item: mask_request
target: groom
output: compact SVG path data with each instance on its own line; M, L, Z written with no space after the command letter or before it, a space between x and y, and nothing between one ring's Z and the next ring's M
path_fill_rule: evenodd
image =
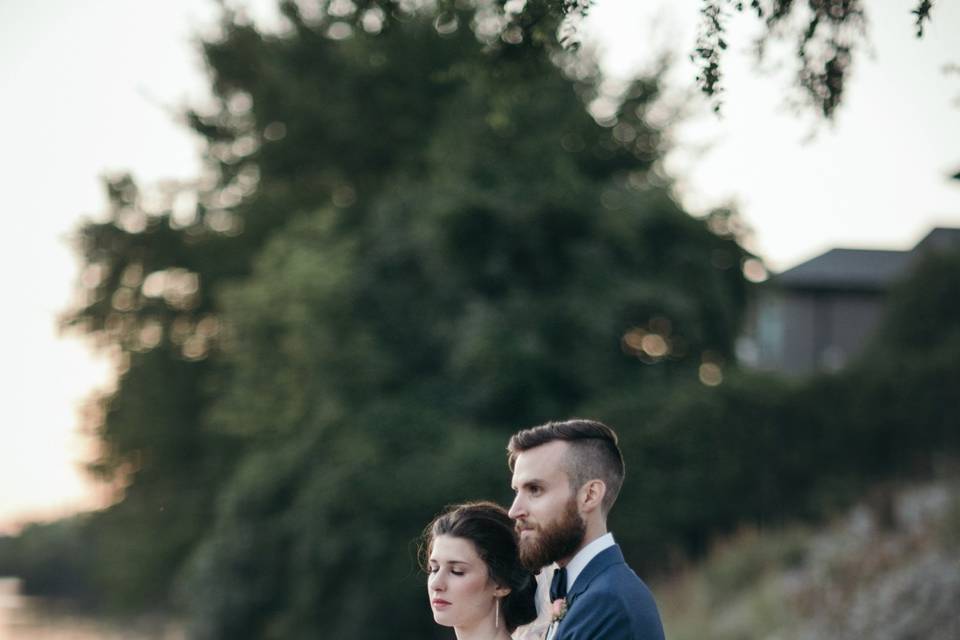
M507 444L515 498L509 512L520 535L520 557L527 567L551 578L546 640L664 640L664 634L655 602L648 588L625 563L622 552L607 529L607 517L617 497L624 478L624 464L614 431L602 423L590 420L575 419L562 422L552 422L516 433Z

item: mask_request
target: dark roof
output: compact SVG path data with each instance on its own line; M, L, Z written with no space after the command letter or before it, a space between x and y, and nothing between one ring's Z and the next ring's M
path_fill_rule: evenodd
M874 250L858 249L832 249L823 254L773 277L780 286L793 289L832 289L878 291L886 290L891 283L905 273L913 254L909 251Z
M780 286L789 289L807 289L857 291L884 291L896 280L905 275L915 257L931 250L941 250L960 247L960 228L937 227L932 230L909 251L858 249L834 249L774 276L773 281Z
M914 251L924 252L932 249L938 251L960 247L960 228L951 228L937 227L928 233L916 246Z

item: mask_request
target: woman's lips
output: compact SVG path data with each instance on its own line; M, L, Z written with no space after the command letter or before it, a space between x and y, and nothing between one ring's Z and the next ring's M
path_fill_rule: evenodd
M431 601L434 608L444 608L450 605L451 603L447 601L440 599L434 599Z

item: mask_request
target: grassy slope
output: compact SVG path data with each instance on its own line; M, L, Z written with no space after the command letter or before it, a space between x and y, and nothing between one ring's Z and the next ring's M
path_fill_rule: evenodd
M887 499L868 501L820 530L798 527L774 531L745 530L719 544L704 562L679 576L655 586L669 640L827 640L955 640L960 637L960 480L954 479L878 493Z

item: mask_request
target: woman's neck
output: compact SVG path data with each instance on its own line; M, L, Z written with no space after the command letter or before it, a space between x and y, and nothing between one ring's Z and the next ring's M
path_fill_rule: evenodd
M511 636L504 626L502 619L498 628L492 615L482 620L475 625L470 627L454 627L457 640L510 640Z

